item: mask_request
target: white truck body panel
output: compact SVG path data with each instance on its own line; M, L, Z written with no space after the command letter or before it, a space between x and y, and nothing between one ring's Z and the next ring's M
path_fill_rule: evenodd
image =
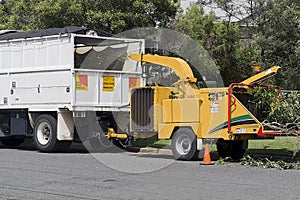
M18 39L9 41L0 41L0 72L17 71L35 70L56 69L62 69L68 67L72 67L74 62L74 36L72 37L67 35L63 36L50 36L39 38Z
M0 41L0 78L1 82L0 95L0 109L16 109L20 108L29 109L29 111L58 111L59 108L67 108L71 111L76 110L113 111L122 110L129 104L130 86L130 79L139 79L138 83L143 84L141 77L141 68L138 63L126 58L122 71L74 68L74 53L76 50L74 43L75 34L67 34L60 36L48 36L40 38L19 39L8 41ZM143 51L144 45L144 40L139 40L116 38L88 36L80 36L80 37L105 39L113 41L124 41L124 44L112 45L112 49L122 45L127 48L127 53L135 53ZM105 77L110 77L114 83L108 83L104 81ZM78 77L83 78L82 86L78 85ZM111 88L103 88L108 84L113 84ZM104 49L108 47L99 47Z
M64 70L50 70L30 72L0 73L0 78L2 85L0 92L0 109L9 109L22 108L34 111L40 111L51 110L56 111L60 108L68 108L71 112L75 109L79 110L102 111L102 110L109 111L118 111L129 105L130 92L129 79L134 78L140 79L140 73L134 73L113 71L93 70L76 70L66 69ZM87 80L87 86L83 89L76 87L76 76L84 76ZM113 77L114 81L114 86L108 91L106 91L102 88L105 86L104 77Z
M133 73L113 71L91 71L81 70L79 71L75 70L75 76L77 75L88 76L88 86L86 90L76 90L76 86L74 93L75 93L74 106L78 109L82 108L85 109L88 107L93 106L97 109L99 109L99 106L104 108L108 108L110 107L113 111L117 108L121 109L129 105L130 94L129 79L132 78L140 78L140 73ZM114 87L107 91L104 89L105 85L104 77L113 77L114 81Z
M34 119L37 113L57 112L57 140L73 140L74 138L74 111L124 111L129 112L130 88L136 86L141 86L145 83L142 77L142 69L140 64L128 58L128 55L132 53L144 53L144 41L145 40L81 35L72 33L65 34L19 39L0 40L0 111L21 110L28 110L30 124L34 127ZM110 56L114 53L114 49L118 50L119 54L114 59L123 56L123 63L115 69L107 69L101 62L101 54L108 56L106 60L110 61ZM96 57L89 57L92 51ZM108 48L112 53L104 53ZM114 67L113 59L110 64ZM84 60L80 60L83 56Z
M37 104L42 104L46 105L51 104L67 104L72 102L72 97L71 93L67 93L66 90L67 87L71 87L72 79L70 70L62 71L44 71L28 72L20 73L16 72L14 73L0 74L0 80L3 77L9 77L9 83L6 87L2 87L1 90L5 88L6 94L0 97L3 100L6 96L8 99L7 106L11 108L15 106L24 106L24 108L28 108ZM4 104L3 107L6 107ZM0 103L4 103L3 101Z

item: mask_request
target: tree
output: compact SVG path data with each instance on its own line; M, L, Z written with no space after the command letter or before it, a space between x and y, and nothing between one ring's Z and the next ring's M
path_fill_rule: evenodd
M263 64L268 66L273 65L279 65L282 67L281 76L277 76L274 82L286 89L300 89L300 58L297 54L297 48L299 48L300 34L300 10L299 3L293 0L282 1L278 0L273 0L271 1L266 1L260 9L260 12L257 16L258 31L254 39L256 43L260 48L261 52L261 61Z
M4 13L4 7L1 1L0 2L0 30L3 29L5 29L6 28L4 24L6 23Z
M239 82L249 75L246 66L239 67L238 64L242 64L237 61L237 55L242 56L242 52L238 50L240 49L239 43L240 33L239 29L237 25L228 21L223 21L221 22L217 21L217 18L213 12L205 15L203 7L199 6L195 4L191 4L191 6L187 9L186 13L182 15L178 23L175 25L176 29L190 36L194 39L207 50L212 57L219 68L224 84L227 85L233 82Z
M148 0L144 1L140 0L115 0L111 1L103 0L29 0L3 0L0 8L3 13L2 18L0 21L1 26L10 29L20 29L24 30L43 29L54 27L61 27L73 25L79 26L83 26L87 28L92 28L105 31L112 33L117 33L137 27L150 26L158 26L167 27L175 16L179 7L179 3L175 3L171 0L156 0L152 1Z
M274 78L272 82L286 89L300 89L300 59L299 54L300 28L300 3L296 0L289 0L285 1L275 0L246 0L239 4L237 0L199 0L198 3L202 5L214 5L222 9L226 14L229 22L233 17L240 20L236 23L247 27L243 34L248 36L247 42L243 44L244 49L242 54L252 54L252 64L258 64L266 68L276 65L280 65L282 68L281 73ZM244 60L244 56L240 56L239 62L245 63Z

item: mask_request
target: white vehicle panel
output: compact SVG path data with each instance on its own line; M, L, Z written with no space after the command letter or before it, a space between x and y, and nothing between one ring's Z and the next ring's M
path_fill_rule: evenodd
M9 93L9 87L8 89L9 81L9 76L8 78L7 74L0 74L1 85L0 90L0 108L2 104L3 105L6 105L8 101Z
M72 82L71 69L66 71L49 71L30 73L14 73L9 75L10 81L10 90L14 93L9 96L9 102L11 105L20 104L39 104L70 103L72 100L72 96L70 90L68 93L67 88L71 88Z
M28 109L34 111L57 111L62 108L67 108L72 111L78 109L84 110L105 111L116 111L124 109L129 110L130 87L138 86L144 83L141 77L142 70L140 64L126 57L129 53L142 53L144 50L144 41L124 38L100 37L71 34L62 34L64 35L48 36L24 39L6 40L0 41L0 76L1 80L0 97L0 109ZM75 67L75 57L77 50L86 49L90 50L93 49L98 52L100 48L107 49L114 49L125 48L124 51L125 61L121 70L82 69L80 64ZM79 38L84 43L75 44L75 38ZM104 42L91 44L95 39ZM110 40L115 41L110 44ZM104 44L108 46L100 46Z
M36 38L32 38L20 40L12 41L1 41L0 44L0 71L5 72L8 70L18 71L27 70L41 69L54 68L58 69L64 68L67 66L73 66L74 58L74 45L72 40L68 34L63 36L52 37Z

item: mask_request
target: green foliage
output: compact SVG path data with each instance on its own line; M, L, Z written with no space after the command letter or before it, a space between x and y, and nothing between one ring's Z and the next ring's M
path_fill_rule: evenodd
M4 12L4 5L3 7L2 3L0 3L0 31L2 29L6 29L5 22L6 24L6 19L4 14L5 10Z
M258 26L258 30L254 37L256 43L261 49L261 60L263 64L267 66L274 65L278 65L282 67L282 76L276 76L275 83L282 86L283 88L292 89L300 89L300 58L297 54L297 48L299 48L300 32L299 28L300 24L300 15L299 2L292 0L283 1L279 0L272 0L270 1L264 1L264 4L260 8L260 12L257 13L256 19Z
M241 159L241 165L253 166L257 167L268 168L274 168L282 170L289 169L300 169L300 162L292 163L288 163L282 160L276 161L272 161L267 158L261 159L256 159L251 157L251 156L248 155Z
M250 75L244 73L248 71L240 70L242 66L238 66L237 56L239 48L240 48L239 43L240 33L237 24L232 23L224 21L220 23L216 23L213 31L212 35L215 40L215 44L209 51L214 59L216 63L219 67L225 85L228 85L233 82L238 82L242 81L241 77L246 76L246 77Z
M181 16L181 18L177 24L175 24L175 28L181 32L182 32L188 35L192 38L197 41L205 47L207 48L213 45L214 41L215 42L211 36L211 32L212 33L215 26L214 23L216 19L216 17L213 13L205 14L203 8L196 5L196 4L192 3L190 7L187 10L185 14Z
M175 3L170 0L156 0L152 1L148 0L144 1L140 0L116 0L112 1L96 0L14 0L3 0L0 9L0 14L3 13L0 18L0 28L28 30L37 29L43 29L55 27L61 27L73 25L102 30L113 33L117 33L137 27L154 26L158 26L167 27L175 16L179 7L179 3Z
M227 161L228 162L232 162L233 161L231 157L221 158L220 156L219 160L216 161L216 164L221 165L225 165Z
M274 161L267 158L256 158L249 156L251 155L246 155L241 159L240 164L246 166L258 167L267 168L273 168L281 170L294 169L298 170L299 168L300 170L300 162L293 162L289 163L282 160ZM216 163L219 165L224 165L228 162L232 162L232 159L228 157L229 158L222 159L224 158L220 158Z
M280 0L251 0L245 1L241 4L236 3L235 0L198 0L198 4L203 5L215 5L224 11L226 16L226 20L230 21L235 19L235 23L239 24L242 32L240 40L241 47L234 55L237 57L232 61L237 62L237 68L231 67L232 71L234 70L243 71L245 68L249 74L252 65L261 65L265 69L277 64L282 67L281 72L273 78L273 83L280 86L285 89L300 89L300 35L300 5L298 0L288 0L284 1ZM232 60L230 57L227 58L225 53L223 51L224 59L228 65L228 59ZM221 70L225 68L220 64Z
M254 101L258 109L262 111L266 115L269 122L276 122L282 124L293 123L297 122L300 118L300 93L293 92L289 93L282 93L279 96L279 91L273 87L264 87L260 86L254 88Z
M214 60L216 64L219 68L225 85L227 85L233 82L240 82L244 77L248 77L249 70L245 70L245 68L241 68L237 65L242 63L237 62L237 57L243 57L247 56L245 52L241 51L239 43L240 33L238 25L227 21L217 22L217 18L213 12L206 14L205 15L203 7L199 6L195 4L191 4L186 13L181 16L179 21L175 25L175 29L188 35L195 40L206 49Z

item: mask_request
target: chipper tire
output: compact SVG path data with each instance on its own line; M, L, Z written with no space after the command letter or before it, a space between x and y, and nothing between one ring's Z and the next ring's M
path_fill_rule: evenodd
M194 159L196 152L196 137L192 130L188 128L179 128L174 134L171 141L171 147L173 155L174 158L178 160L190 160Z
M219 156L223 158L230 157L234 160L239 160L243 157L245 153L247 148L244 148L244 146L247 146L248 142L247 140L233 141L221 139L219 139L216 145L217 145L217 149Z
M58 141L57 138L57 121L52 115L44 114L39 116L36 120L34 130L34 139L35 145L38 150L42 152L64 152L68 150L71 144L71 141Z

